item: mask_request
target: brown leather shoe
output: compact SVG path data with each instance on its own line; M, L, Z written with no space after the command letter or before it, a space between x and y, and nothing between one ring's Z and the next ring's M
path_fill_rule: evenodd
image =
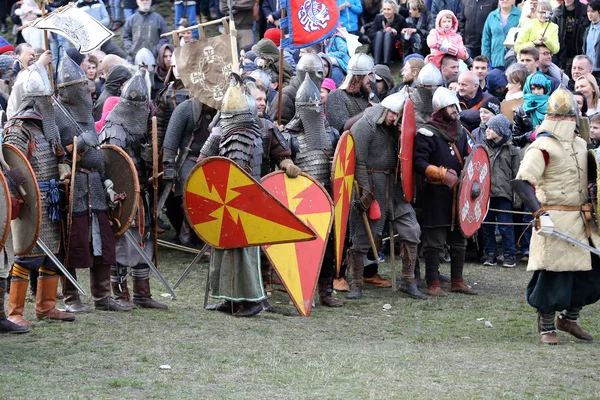
M556 320L556 325L557 329L568 333L577 338L581 340L588 341L592 341L593 337L589 333L585 331L580 327L576 321L570 321L559 316Z
M376 274L371 277L365 278L367 277L363 277L363 284L370 284L383 288L388 288L392 286L390 281L382 278L379 274Z
M478 293L473 290L467 285L462 281L458 281L460 282L452 282L451 285L450 291L452 292L465 294L470 295L477 295Z
M338 278L333 280L333 288L338 292L346 292L350 291L350 288L348 283L345 278Z
M540 342L541 344L554 345L558 345L559 341L557 335L555 331L551 331L549 332L545 332L541 334L540 338Z
M439 285L439 284L435 285L429 285L427 286L428 292L429 295L432 296L440 297L447 296L447 293L442 290Z
M331 296L322 296L324 297L320 297L320 304L324 306L329 307L335 308L343 306L343 302L340 300Z

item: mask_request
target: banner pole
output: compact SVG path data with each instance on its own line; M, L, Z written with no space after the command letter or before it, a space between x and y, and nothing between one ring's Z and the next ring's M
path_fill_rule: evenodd
M278 128L281 124L282 110L282 97L283 75L283 67L284 51L282 45L281 45L283 41L284 37L284 30L280 29L281 33L280 34L280 53L279 66L278 89L277 87L278 93L278 116L277 120ZM286 9L282 7L281 12L281 19L286 18Z

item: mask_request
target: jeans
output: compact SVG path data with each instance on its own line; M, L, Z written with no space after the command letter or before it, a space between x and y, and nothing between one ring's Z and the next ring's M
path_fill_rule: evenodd
M187 15L188 23L189 21L189 26L193 26L197 25L196 6L195 4L191 5L186 5L183 3L176 3L175 6L175 29L178 29L180 20ZM196 28L193 32L193 37L198 39L198 32Z
M492 211L490 209L497 209L501 210L512 211L512 204L510 200L500 197L491 197L489 205L490 210L488 212L484 222L491 222L508 223L512 224L513 220L511 213ZM514 227L511 225L497 225L502 237L502 245L505 258L507 255L514 256L515 252ZM486 254L497 254L497 250L495 234L496 225L490 224L482 224L484 239L484 250Z
M120 20L121 16L121 0L110 0L110 6L111 16L113 20Z
M132 9L126 8L123 9L124 13L125 21L127 21L131 16L137 12L137 8Z

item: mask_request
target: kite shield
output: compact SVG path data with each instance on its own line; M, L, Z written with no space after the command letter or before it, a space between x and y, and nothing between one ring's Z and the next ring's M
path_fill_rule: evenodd
M416 123L414 105L409 96L405 102L402 119L401 132L401 143L399 156L400 160L400 171L404 196L407 202L412 202L414 193L414 179L413 160L414 144L416 133Z
M105 173L112 181L114 185L114 191L120 195L121 199L115 209L109 211L109 216L115 236L119 236L125 233L135 218L139 201L140 186L137 171L129 155L122 149L116 145L106 144L101 146L105 167Z
M10 230L11 222L11 198L7 183L2 173L0 173L0 252L2 252L7 241Z
M488 211L491 185L491 175L489 158L486 149L481 145L476 145L466 159L461 175L458 193L458 213L459 227L463 235L468 238L474 235L480 227Z
M291 210L299 218L316 232L317 236L315 240L291 243L263 246L264 251L278 274L299 313L303 316L309 316L311 311L313 298L332 224L334 208L330 197L322 186L313 178L305 173L293 179L287 177L283 171L277 171L265 176L262 181L263 187Z
M13 182L9 179L6 180L13 197L23 201L18 218L11 221L11 228L13 240L14 255L28 255L33 249L39 237L42 221L42 215L41 198L37 180L30 164L25 156L19 149L12 145L4 143L2 147L3 156L5 161L11 170L16 169L20 170L25 179L24 182Z
M236 248L311 240L316 239L316 234L294 214L234 162L224 157L209 157L198 163L192 170L186 180L183 197L184 212L190 225L203 241L218 249Z
M344 242L347 228L350 209L356 161L355 156L355 149L353 136L348 130L342 134L339 140L335 151L332 166L331 180L333 183L333 192L332 190L334 209L334 226L335 254L337 273L339 274L341 264L343 257Z

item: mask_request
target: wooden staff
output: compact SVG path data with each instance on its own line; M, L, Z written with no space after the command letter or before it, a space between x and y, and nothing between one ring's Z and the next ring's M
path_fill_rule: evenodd
M390 240L390 262L391 272L392 288L392 292L395 293L397 289L396 284L396 279L395 256L395 240ZM389 228L390 236L393 236L393 225L391 221L389 223Z
M376 247L368 219L366 212L362 212L363 221L372 249L375 259L379 259L378 251ZM360 194L358 182L355 179L354 183L354 186L357 198L360 198Z
M158 268L158 224L160 211L158 208L158 157L157 130L157 117L153 115L152 120L152 146L153 168L153 197L154 219L154 262L156 267Z
M75 188L75 179L77 164L77 145L78 137L74 135L73 139L72 158L72 165L70 181L69 203L68 206L69 207L67 219L67 237L65 249L66 250L65 261L64 266L68 268L70 245L71 231L72 227L73 213L73 203ZM88 222L91 224L91 221Z
M53 73L52 66L52 62L51 62L47 65L49 81L52 88L54 89ZM43 31L44 45L46 51L50 50L49 45L47 33L44 29ZM46 10L46 2L42 0L41 6L42 18L46 18L47 13Z
M280 41L280 51L279 68L278 89L277 87L278 93L278 112L277 114L278 116L277 123L279 127L281 125L282 109L282 97L283 75L283 71L284 51ZM281 19L285 18L286 14L286 9L282 7L281 12ZM280 37L281 42L285 38L284 33L284 29L280 29L281 32Z

